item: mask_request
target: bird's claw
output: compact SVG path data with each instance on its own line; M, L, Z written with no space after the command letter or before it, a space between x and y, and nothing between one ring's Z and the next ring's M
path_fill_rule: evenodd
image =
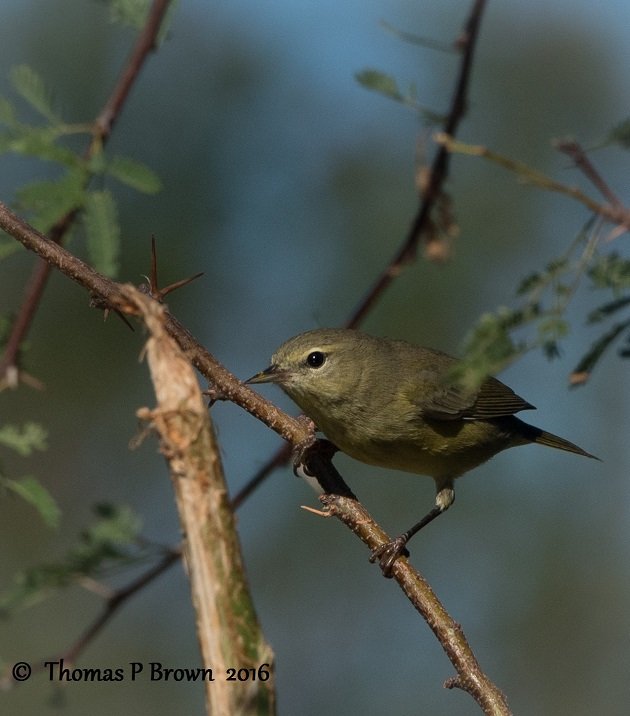
M378 562L383 574L386 578L392 578L393 574L393 567L400 556L408 557L409 553L406 547L406 541L402 535L395 539L385 543L378 547L372 550L369 560L372 563Z

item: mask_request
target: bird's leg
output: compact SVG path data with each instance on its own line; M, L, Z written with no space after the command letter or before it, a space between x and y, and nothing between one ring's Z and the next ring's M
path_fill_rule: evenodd
M418 522L409 529L394 539L373 550L370 557L370 563L378 561L384 576L389 578L393 576L392 572L394 564L399 557L410 555L406 547L410 539L424 527L445 511L453 504L455 496L452 480L450 480L439 484L434 507Z

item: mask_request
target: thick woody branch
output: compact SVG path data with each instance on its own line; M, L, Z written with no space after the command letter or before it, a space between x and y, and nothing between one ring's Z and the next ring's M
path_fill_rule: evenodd
M249 593L232 510L229 503L219 452L211 422L195 373L181 349L166 330L167 316L164 306L132 287L124 286L121 291L129 302L140 312L150 334L146 347L146 354L157 398L157 406L154 410L142 409L137 415L149 422L159 434L162 453L168 463L184 537L184 553L197 620L197 628L204 668L212 670L215 681L205 680L207 716L231 716L235 714L273 714L275 710L275 694L273 686L273 653L264 640ZM226 677L235 666L254 671L256 677L243 681L229 681Z

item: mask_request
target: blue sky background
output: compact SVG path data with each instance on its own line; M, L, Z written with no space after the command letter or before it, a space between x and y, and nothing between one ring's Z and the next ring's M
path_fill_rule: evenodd
M299 330L342 323L401 242L417 204L413 181L415 147L423 129L412 111L359 87L353 75L368 67L394 75L402 87L415 83L421 103L444 112L453 88L457 57L410 45L383 29L381 22L447 43L457 36L470 4L462 2L198 2L180 2L167 41L149 62L114 132L110 149L147 163L161 175L165 189L153 198L114 185L123 230L122 279L137 281L147 271L150 234L156 234L164 283L203 270L205 278L172 297L168 305L213 353L241 378L266 366L274 347ZM515 713L626 714L629 699L630 601L627 365L611 355L584 389L568 391L567 375L597 334L582 318L604 299L584 283L569 311L572 328L557 362L532 353L500 376L539 410L527 418L605 458L602 464L534 446L508 451L460 481L456 506L412 544L412 558L463 627L483 667L505 692ZM287 469L276 473L239 512L239 529L256 607L277 658L279 714L478 714L470 697L440 687L453 670L431 634L393 584L380 578L361 544L339 525L307 514L298 506L318 504L315 495ZM179 533L168 476L152 441L130 452L137 407L153 403L146 367L137 362L143 339L112 319L103 325L81 291L55 275L31 334L27 368L46 382L47 390L0 394L0 421L38 419L50 429L51 450L25 465L7 457L7 468L39 475L58 500L66 516L58 533L45 529L26 505L4 496L0 502L1 589L22 566L59 558L90 519L90 504L103 499L130 503L142 517L148 538L174 544ZM589 147L630 114L630 10L625 3L553 2L489 2L482 29L462 140L487 145L594 193L551 145L551 139L571 135ZM438 266L419 260L390 288L364 326L370 332L404 338L456 353L480 313L513 304L517 281L561 254L588 218L580 205L520 184L504 171L475 159L455 157L449 186L461 232L450 264ZM26 62L45 77L63 114L74 122L92 118L101 106L132 43L133 32L109 25L103 4L85 0L4 0L0 15L6 33L0 48L0 91L10 97L9 67ZM94 666L152 660L185 667L199 662L186 578L178 567L129 603L84 655L80 664ZM63 650L100 610L97 597L74 587L0 625L0 659L35 660ZM197 685L85 685L64 688L65 713L200 713L203 695ZM434 500L431 480L369 468L341 456L337 464L368 508L393 534L409 526ZM277 437L233 405L213 408L230 488L239 489L279 443ZM5 154L0 157L0 199L10 201L24 181L54 176L54 168ZM32 259L22 254L0 264L0 312L16 310ZM45 712L53 687L40 677L0 698L11 713ZM628 152L607 148L593 155L602 173L627 203ZM291 403L271 386L263 392L290 411ZM85 255L79 235L70 248ZM627 236L614 248L627 255Z

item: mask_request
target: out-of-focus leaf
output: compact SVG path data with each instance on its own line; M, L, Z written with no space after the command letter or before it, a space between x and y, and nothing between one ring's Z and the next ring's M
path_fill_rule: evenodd
M120 244L120 231L115 203L109 190L89 192L84 206L83 221L86 230L87 244L91 262L97 270L106 275L112 277L116 276L118 269L118 260Z
M630 260L622 257L618 253L615 252L598 257L594 262L587 273L597 288L610 288L614 290L624 289L630 287Z
M147 194L152 194L156 193L162 189L162 185L158 176L147 166L130 158L119 156L115 156L105 168L108 174L137 190Z
M570 381L573 385L585 383L596 365L605 353L612 345L615 341L630 325L630 320L615 324L609 332L607 332L594 342L589 350L580 361L573 371Z
M0 444L13 450L23 457L29 456L35 451L45 451L47 448L47 431L40 425L33 422L28 422L20 427L13 425L5 425L0 428Z
M590 323L595 323L603 320L619 310L623 309L630 304L630 296L625 296L604 304L593 311L588 315L587 320Z
M7 614L14 610L24 608L42 600L53 591L69 585L86 576L97 577L108 567L133 563L144 556L137 548L141 524L140 520L128 506L98 505L95 509L97 519L81 536L79 541L60 562L32 567L16 575L13 585L0 595L0 614Z
M32 214L30 222L39 230L45 233L62 217L71 211L82 206L86 198L85 185L85 180L83 172L71 171L57 181L43 181L25 185L17 191L17 200L20 207Z
M370 90L375 91L397 101L404 102L404 97L399 89L396 81L392 76L378 70L372 69L366 69L355 74L355 78L361 85Z
M608 134L602 144L604 145L613 144L617 144L625 149L630 149L630 118L627 118L614 127Z
M28 65L20 65L13 68L10 74L11 80L18 94L51 123L54 124L59 124L62 120L53 109L50 94L39 74Z
M18 480L1 477L0 482L2 486L18 495L35 508L46 525L55 528L58 526L61 516L61 512L57 504L52 496L46 488L34 477L24 477Z

